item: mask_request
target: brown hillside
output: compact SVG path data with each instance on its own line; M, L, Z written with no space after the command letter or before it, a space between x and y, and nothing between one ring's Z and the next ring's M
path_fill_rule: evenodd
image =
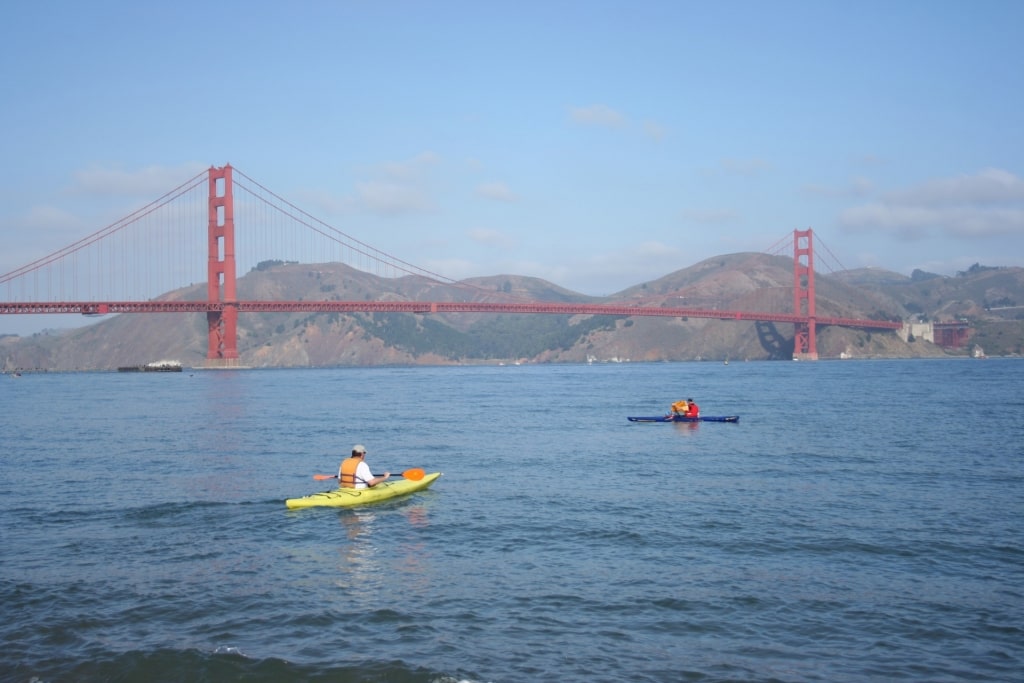
M303 367L350 365L479 363L513 360L531 362L584 362L591 360L789 359L792 352L792 326L701 319L589 316L467 314L446 315L277 313L239 316L240 364L255 367ZM238 279L238 296L244 300L432 300L594 302L732 310L792 312L792 259L742 252L713 258L604 298L588 297L536 278L508 275L477 278L458 283L440 283L419 277L383 278L336 263L261 265ZM834 276L816 275L817 315L867 319L970 319L977 325L976 336L991 346L986 353L1020 353L1024 295L1024 270L977 268L953 278L923 275L907 278L882 271L852 271ZM170 358L191 366L203 366L206 355L206 319L202 314L115 315L84 328L53 334L0 338L5 369L105 370ZM903 342L895 333L824 327L817 332L820 357L911 357L945 353L924 341ZM166 299L203 300L205 284L168 292Z

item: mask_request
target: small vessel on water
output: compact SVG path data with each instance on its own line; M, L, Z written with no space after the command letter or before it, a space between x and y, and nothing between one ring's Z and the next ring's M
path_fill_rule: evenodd
M728 422L735 423L739 421L739 415L719 416L699 416L691 417L675 414L677 415L655 416L644 417L646 416L626 417L630 422Z
M288 509L304 508L320 506L337 507L352 507L380 502L426 489L442 474L441 472L425 473L421 470L410 470L402 474L407 478L385 481L371 488L360 489L343 488L312 494L299 498L287 499L285 503Z
M118 367L118 372L182 372L182 366L180 362L175 360L160 360L143 365L129 366L124 366Z

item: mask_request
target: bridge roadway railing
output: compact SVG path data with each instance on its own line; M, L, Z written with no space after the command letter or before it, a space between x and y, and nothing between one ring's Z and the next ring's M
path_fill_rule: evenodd
M810 317L793 314L614 304L445 302L397 301L281 301L273 302L251 301L224 302L194 301L140 301L129 302L0 302L0 314L68 314L99 315L125 313L195 313L218 312L234 306L239 313L323 312L351 313L362 312L416 313L420 314L443 313L484 313L596 315L696 318L741 321L804 324L828 325L887 330L900 330L903 322L830 317Z

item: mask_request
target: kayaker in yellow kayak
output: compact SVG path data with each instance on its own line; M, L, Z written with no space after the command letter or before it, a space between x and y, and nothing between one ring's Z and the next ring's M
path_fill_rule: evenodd
M381 475L374 476L370 467L365 461L366 449L363 445L359 444L352 447L351 456L341 462L338 473L339 487L344 488L364 489L368 487L373 487L389 478L391 472L385 472Z

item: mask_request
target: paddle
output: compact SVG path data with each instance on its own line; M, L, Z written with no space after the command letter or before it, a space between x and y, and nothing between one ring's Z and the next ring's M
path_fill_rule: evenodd
M425 471L420 468L413 468L404 471L401 474L404 478L415 481L419 481L423 479L425 475ZM317 480L324 480L337 479L339 475L314 474L313 478ZM376 474L373 476L381 476Z

